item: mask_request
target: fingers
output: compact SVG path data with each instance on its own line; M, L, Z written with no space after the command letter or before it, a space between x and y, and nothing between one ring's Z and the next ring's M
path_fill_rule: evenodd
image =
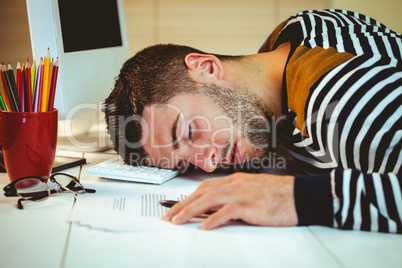
M200 195L199 190L196 191L196 192L189 196L185 199L180 202L177 203L170 208L162 217L162 219L168 221L172 221L174 217L186 207L199 198L200 198L201 194ZM184 210L187 211L188 209Z
M210 203L215 198L211 197L211 196L205 199L201 199L206 203L199 203L199 201L195 204L193 204L194 207L187 208L191 204L198 200L206 194L217 193L224 191L220 186L224 185L231 180L229 179L231 178L225 177L223 178L215 179L202 182L196 191L185 199L171 207L162 217L162 219L168 221L172 221L175 216L185 208L187 209L182 213L191 213L192 216L197 216L207 211L217 209L220 205L215 201L215 207L207 207ZM176 220L181 218L179 216ZM200 214L194 214L198 212Z
M184 206L179 203L177 207L173 208L168 212L176 213L169 216L173 224L181 224L185 223L189 221L194 217L200 216L202 214L213 209L215 210L221 207L227 200L226 196L222 195L208 194L195 199L189 203Z
M294 176L277 176L265 174L249 174L247 175L238 173L227 177L203 182L195 192L183 201L175 205L164 215L163 219L170 221L175 224L182 224L188 222L193 218L211 210L217 211L205 220L200 227L206 230L215 228L232 220L240 219L249 224L267 226L296 226L298 221L294 198Z
M230 221L230 220L234 220L238 219L239 212L238 208L234 205L230 204L226 204L220 209L211 215L205 220L201 223L200 228L203 230L209 230L214 229Z

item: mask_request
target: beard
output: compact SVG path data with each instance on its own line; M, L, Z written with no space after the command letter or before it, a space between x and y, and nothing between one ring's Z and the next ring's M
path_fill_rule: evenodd
M246 143L255 149L257 156L264 156L268 154L269 147L271 125L268 119L273 117L273 113L263 103L255 94L244 92L238 88L231 88L221 87L214 84L203 84L202 93L206 96L210 97L221 108L223 112L233 124L234 128L240 132L238 136L244 138ZM225 149L224 155L226 155L226 151Z

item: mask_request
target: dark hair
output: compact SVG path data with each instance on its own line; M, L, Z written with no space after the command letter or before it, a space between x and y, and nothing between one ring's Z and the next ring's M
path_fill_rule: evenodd
M107 125L115 151L121 156L126 164L137 165L147 157L147 153L140 143L142 138L141 120L144 107L149 104L165 104L175 95L186 92L187 93L196 92L197 90L195 81L190 78L188 70L185 63L185 57L190 53L197 53L206 54L206 53L190 47L170 44L162 44L149 47L144 49L128 60L124 63L116 80L115 85L111 93L104 103L104 107L105 117Z

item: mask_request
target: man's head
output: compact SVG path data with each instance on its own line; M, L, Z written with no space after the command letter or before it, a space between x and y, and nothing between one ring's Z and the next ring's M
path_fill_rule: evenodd
M218 165L240 163L266 154L269 140L269 127L267 119L271 114L260 99L249 91L244 90L244 83L237 83L234 78L230 83L224 79L222 63L241 61L243 57L212 55L186 46L170 45L157 45L142 50L124 64L116 81L114 89L105 102L105 112L108 128L115 149L122 157L126 163L134 165L151 165L166 168L172 168L187 163L191 163L211 172Z

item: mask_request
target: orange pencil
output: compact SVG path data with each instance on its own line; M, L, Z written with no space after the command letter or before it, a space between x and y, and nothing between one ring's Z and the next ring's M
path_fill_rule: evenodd
M50 57L50 53L48 48L44 61L43 80L42 94L41 107L41 111L44 112L46 111L48 107L49 91L49 77Z
M54 64L53 57L51 61L50 60L49 71L49 80L48 84L49 82L48 86L49 84L49 89L51 88L51 84L53 71Z

